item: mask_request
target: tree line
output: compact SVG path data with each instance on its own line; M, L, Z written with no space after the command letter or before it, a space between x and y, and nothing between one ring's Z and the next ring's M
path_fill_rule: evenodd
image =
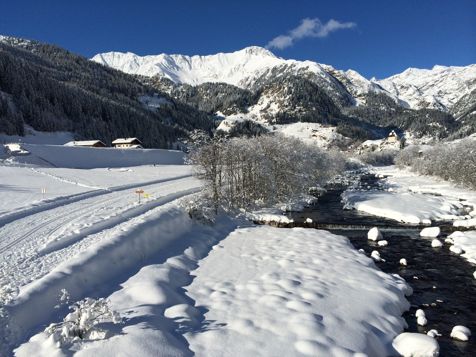
M196 166L196 175L206 182L206 192L216 206L222 205L226 207L248 209L261 206L269 206L279 202L286 202L308 192L309 188L322 184L343 171L345 161L341 154L333 151L324 151L314 146L307 145L298 139L276 135L264 135L252 138L234 138L224 141L216 140L190 154L190 162Z

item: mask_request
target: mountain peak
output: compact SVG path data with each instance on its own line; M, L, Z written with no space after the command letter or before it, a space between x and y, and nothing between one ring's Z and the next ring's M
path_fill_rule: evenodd
M250 47L246 47L240 51L237 52L244 52L250 55L262 56L275 57L276 57L272 52L265 48L258 46L248 46Z

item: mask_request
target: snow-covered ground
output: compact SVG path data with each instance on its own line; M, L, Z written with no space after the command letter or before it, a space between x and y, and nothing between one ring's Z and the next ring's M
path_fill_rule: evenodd
M366 213L412 224L429 224L433 221L444 220L452 220L457 222L470 219L476 205L476 192L458 187L452 184L433 177L426 177L415 174L407 170L400 170L396 166L373 168L378 175L385 176L383 190L349 190L344 193L343 200L348 208L354 208Z
M111 328L111 336L107 339L92 341L78 341L63 347L63 353L77 352L78 356L113 356L125 351L133 355L152 356L163 355L186 356L194 353L200 356L285 355L330 355L353 356L356 351L378 356L390 353L392 339L405 327L401 313L409 307L404 295L409 289L401 279L380 272L370 259L354 250L346 238L333 235L324 231L300 229L281 229L262 226L236 229L224 239L227 233L235 228L233 222L226 219L219 220L216 227L199 226L175 210L172 218L183 228L178 232L167 230L162 235L169 245L164 246L149 239L148 252L156 250L161 258L159 263L144 266L119 286L109 297L111 307L123 316L125 323ZM87 272L82 266L87 264L95 267L94 257L86 257L66 264L44 280L37 290L43 290L47 280L66 280L60 273L71 270L79 275L54 286L67 286L77 299L81 294L75 284ZM60 350L46 333L40 332L16 350L18 356L59 354ZM109 266L119 259L115 253L109 253ZM157 213L153 213L146 221L156 220ZM205 259L201 260L213 246L213 250ZM139 239L148 239L143 231ZM99 269L100 275L111 274ZM25 318L25 313L17 318Z
M298 228L288 229L255 226L241 219L218 216L213 224L200 223L189 216L186 205L202 187L202 183L192 176L192 168L185 165L146 165L110 168L94 167L94 158L89 169L69 168L77 166L74 161L65 167L53 167L49 164L18 166L14 161L0 166L0 185L2 192L0 219L0 354L24 356L88 355L113 356L120 354L148 356L167 355L181 356L256 355L355 355L360 352L374 357L393 353L392 340L403 330L405 323L401 315L409 306L404 294L411 290L401 278L382 273L367 256L356 251L346 238L323 231ZM106 298L123 319L121 324L102 326L109 332L98 339L70 341L61 345L44 331L49 324L62 321L67 313L67 305L61 303L62 289L67 289L71 303L87 297ZM44 146L40 150L55 159L58 152L53 146ZM81 155L71 155L72 161L94 151L70 148ZM135 190L141 188L144 192L140 204ZM44 199L41 188L47 188Z
M323 356L351 356L358 352L373 356L389 354L388 344L395 335L402 330L405 324L400 316L409 306L404 296L407 286L401 280L386 274L375 268L373 261L353 248L347 239L327 232L300 228L282 229L260 226L235 230L204 260L193 274L197 276L187 290L200 311L205 311L201 329L185 333L191 349L201 356L259 356L285 356L300 355Z

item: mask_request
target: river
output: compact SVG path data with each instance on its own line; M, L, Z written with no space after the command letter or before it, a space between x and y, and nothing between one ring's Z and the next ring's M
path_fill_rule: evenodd
M419 237L419 233L422 227L407 225L398 222L360 213L354 210L345 210L341 201L341 194L346 188L345 184L334 184L326 188L327 192L319 198L318 202L302 211L289 214L294 221L294 226L325 229L337 234L347 236L356 249L364 249L368 256L372 250L378 250L385 261L375 263L383 272L400 274L412 287L414 292L408 299L412 307L404 316L409 326L406 331L425 333L431 329L436 329L443 335L437 338L441 356L476 356L476 284L473 274L475 267L461 257L450 252L446 244L441 248L431 248L431 239ZM467 343L450 339L451 328L456 325L465 325L472 331L473 335ZM367 239L367 231L374 226L378 226L389 246L378 248L376 243ZM379 179L370 174L361 176L360 187L368 189L380 189ZM414 314L419 307L425 311L428 323L425 327L417 326ZM452 226L447 222L438 223L442 230L442 241L452 230ZM401 257L409 261L406 267L399 264ZM311 218L314 222L306 223L306 218Z

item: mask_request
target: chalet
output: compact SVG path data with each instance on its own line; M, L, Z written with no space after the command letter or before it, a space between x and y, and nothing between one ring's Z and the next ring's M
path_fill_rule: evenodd
M388 134L387 141L387 142L391 143L395 143L401 140L398 134L393 130Z
M88 147L92 147L99 148L107 147L106 146L101 140L86 140L84 141L72 141L65 144L65 146Z
M119 138L113 141L112 142L112 146L116 148L143 148L142 142L138 139L134 137L135 138Z

